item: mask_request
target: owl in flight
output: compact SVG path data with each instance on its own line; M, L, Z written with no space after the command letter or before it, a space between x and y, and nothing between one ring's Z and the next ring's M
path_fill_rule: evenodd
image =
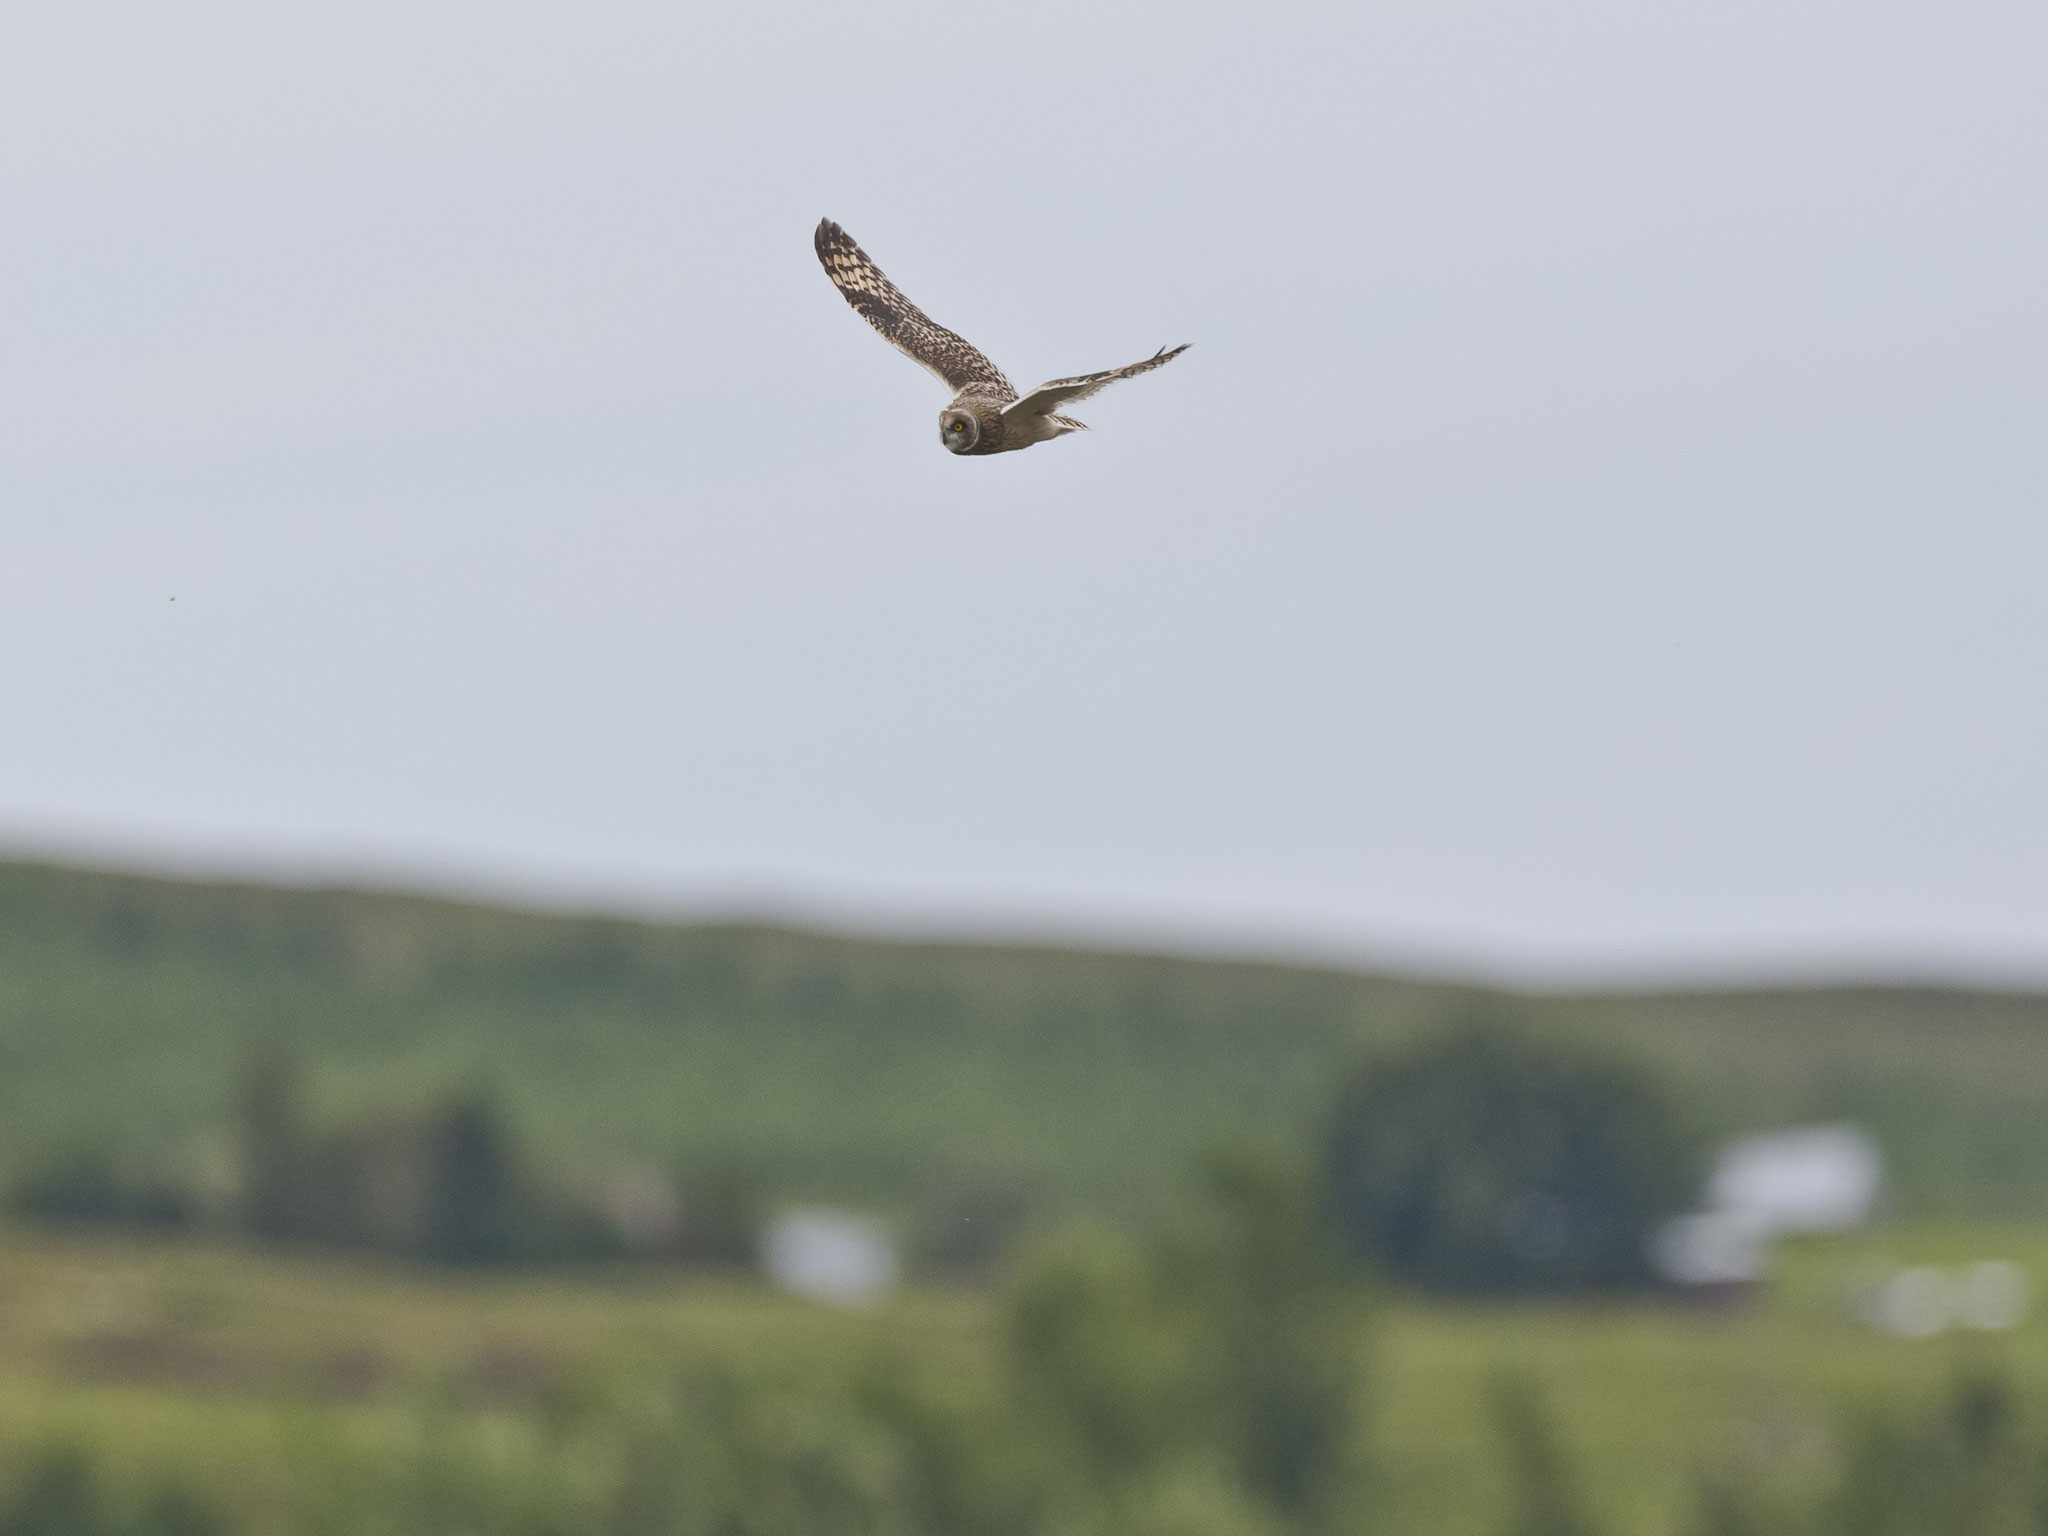
M1187 349L1184 344L1128 366L1046 382L1022 397L998 368L972 344L928 318L885 275L841 226L826 218L816 227L815 248L825 271L847 302L894 346L939 378L955 395L940 417L941 441L955 455L985 455L1021 449L1085 428L1082 422L1054 413L1059 406L1088 398L1111 383L1160 367Z

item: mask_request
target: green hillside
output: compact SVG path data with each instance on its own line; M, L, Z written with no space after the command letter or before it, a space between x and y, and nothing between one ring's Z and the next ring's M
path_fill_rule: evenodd
M104 1140L138 1160L200 1162L225 1145L238 1075L254 1041L284 1035L303 1053L319 1113L334 1118L402 1105L480 1078L498 1085L542 1154L568 1171L705 1156L744 1158L783 1194L910 1202L958 1185L1014 1188L1050 1205L1140 1206L1171 1184L1193 1147L1234 1131L1293 1134L1314 1123L1338 1069L1371 1043L1433 1024L1483 995L1476 987L1299 966L988 944L890 942L761 926L679 925L545 914L378 892L199 883L0 863L0 1163L18 1167L71 1145ZM1877 1126L1897 1162L1907 1206L1927 1212L2048 1210L2048 998L1907 987L1516 999L1538 1023L1637 1042L1680 1074L1713 1127L1731 1129L1821 1115L1857 1115Z

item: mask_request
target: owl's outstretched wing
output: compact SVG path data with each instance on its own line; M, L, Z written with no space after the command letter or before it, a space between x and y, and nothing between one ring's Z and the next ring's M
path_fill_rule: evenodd
M849 304L895 347L930 371L956 393L971 385L983 385L1014 399L1015 389L994 363L962 337L931 320L896 287L844 229L827 218L816 227L814 244L824 270Z
M1056 407L1088 398L1114 382L1133 377L1163 365L1187 350L1188 343L1169 350L1163 348L1148 359L1127 366L1074 377L1053 380L1040 385L1003 409L1004 416L1050 415Z

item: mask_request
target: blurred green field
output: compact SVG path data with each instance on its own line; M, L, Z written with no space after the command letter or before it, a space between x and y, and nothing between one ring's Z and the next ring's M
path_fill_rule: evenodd
M416 1433L421 1411L501 1425L514 1438L591 1369L656 1359L745 1361L752 1367L852 1362L879 1349L910 1352L962 1372L988 1364L997 1348L995 1301L971 1292L910 1291L866 1313L838 1312L741 1283L636 1275L466 1279L399 1267L386 1270L185 1244L66 1239L0 1234L0 1449L16 1454L56 1436L92 1444L133 1475L175 1467L258 1521L304 1478L304 1447L324 1435L378 1439ZM1763 1482L1817 1475L1830 1415L1843 1405L1933 1401L1963 1362L1997 1362L2030 1387L2048 1383L2048 1320L2038 1315L2012 1334L1893 1340L1848 1319L1843 1303L1852 1280L1869 1263L1959 1263L2002 1257L2048 1277L2048 1227L2022 1224L1906 1225L1789 1248L1768 1292L1753 1309L1719 1315L1663 1304L1454 1307L1390 1299L1371 1334L1373 1500L1386 1529L1462 1536L1505 1529L1512 1497L1485 1405L1502 1369L1524 1370L1543 1383L1596 1511L1617 1534L1667 1536L1682 1528L1697 1469L1734 1460Z
M1496 1425L1504 1372L1536 1382L1603 1532L1679 1536L1707 1468L1765 1490L1830 1487L1849 1413L1935 1404L1965 1365L1996 1364L2029 1392L2048 1390L2048 1326L1911 1341L1879 1335L1849 1314L1851 1288L1885 1266L2009 1259L2048 1281L2048 998L1931 988L1825 987L1684 994L1511 997L1461 985L1310 967L1039 947L893 942L744 925L678 925L544 914L386 894L189 883L0 862L0 1177L11 1181L68 1149L102 1150L201 1193L191 1240L0 1228L0 1458L21 1472L52 1442L86 1445L133 1488L193 1481L232 1517L214 1528L47 1525L75 1536L471 1530L481 1536L699 1529L659 1517L611 1520L596 1494L556 1508L530 1479L588 1472L592 1489L649 1491L633 1470L635 1371L710 1382L722 1362L757 1419L793 1405L819 1415L834 1477L865 1478L877 1432L902 1477L918 1435L972 1422L968 1452L933 1460L1000 1503L1005 1454L1040 1421L1008 1340L1004 1291L920 1285L865 1313L836 1312L743 1282L649 1264L465 1272L238 1247L234 1220L257 1142L237 1141L237 1089L258 1047L284 1040L304 1067L314 1126L388 1140L437 1095L487 1082L543 1174L590 1188L621 1170L741 1164L770 1207L817 1199L868 1206L908 1233L951 1192L1020 1197L1038 1235L1092 1213L1141 1238L1173 1226L1205 1150L1233 1139L1300 1150L1313 1143L1340 1080L1361 1054L1431 1032L1477 1004L1504 1006L1534 1030L1590 1037L1647 1057L1708 1134L1847 1117L1873 1128L1889 1160L1891 1226L1791 1245L1754 1305L1718 1313L1663 1300L1456 1306L1388 1296L1356 1331L1370 1419L1358 1432L1369 1509L1385 1531L1472 1536L1509 1530L1524 1506ZM1244 1506L1162 1457L1114 1488L1080 1455L1057 1464L1081 1524L905 1509L907 1482L854 1489L832 1519L773 1514L803 1483L808 1450L776 1433L721 1507L744 1536L831 1536L902 1515L905 1532L1059 1533L1130 1536L1273 1536L1321 1529L1298 1508ZM1117 1358L1063 1410L1092 1392L1190 1387L1143 1351L1229 1332L1257 1309L1203 1313L1186 1295L1133 1303L1112 1277L1095 1297L1117 1322L1082 1348ZM999 1411L894 1420L846 1403L890 1380L879 1360L986 1393ZM721 1447L673 1392L660 1442L671 1482L762 1448L745 1432ZM483 1514L443 1520L436 1474L403 1481L446 1436ZM358 1475L389 1498L324 1525L306 1513ZM1176 1408L1163 1394L1115 1422L1168 1425ZM1341 1306L1314 1349L1353 1331L1350 1290Z

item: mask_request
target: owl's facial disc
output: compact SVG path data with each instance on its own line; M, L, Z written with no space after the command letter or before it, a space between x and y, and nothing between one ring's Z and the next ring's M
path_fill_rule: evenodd
M969 413L950 409L941 414L941 437L943 445L950 451L958 454L970 451L979 440L979 422Z

